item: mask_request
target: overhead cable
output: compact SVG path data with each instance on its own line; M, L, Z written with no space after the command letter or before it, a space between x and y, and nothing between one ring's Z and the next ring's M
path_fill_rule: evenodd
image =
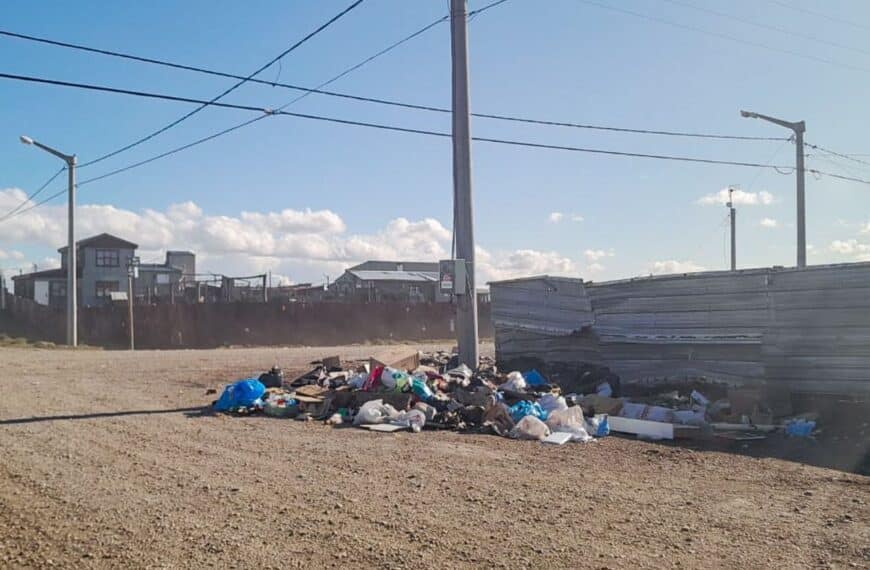
M179 118L140 139L90 161L83 163L80 168L86 167L97 163L133 148L169 130L196 114L206 107L214 104L219 100L245 83L327 28L346 14L361 4L363 0L355 0L353 3L292 45L247 76L243 77L237 82L210 100L204 102L198 107Z

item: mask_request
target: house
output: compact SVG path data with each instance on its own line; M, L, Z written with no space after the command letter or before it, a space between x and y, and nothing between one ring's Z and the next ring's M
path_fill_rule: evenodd
M77 279L79 304L84 307L110 305L112 292L126 291L128 276L127 262L136 255L137 244L107 233L104 233L77 241ZM166 264L146 264L140 267L140 277L134 281L134 296L152 299L162 295L171 296L180 283L182 292L185 278L189 274L192 281L195 268L195 255L190 252L167 252ZM61 268L35 272L13 277L15 295L32 299L40 304L56 307L65 307L68 264L68 247L62 247L58 251L61 255Z
M193 285L195 281L195 254L188 251L167 251L164 264L150 263L139 263L139 276L134 282L134 296L149 303L159 299L163 299L172 302L186 297L187 284ZM192 289L191 294L191 300L195 300L196 294Z
M439 262L367 261L348 269L329 286L330 296L338 300L362 302L448 302L450 297L439 292Z

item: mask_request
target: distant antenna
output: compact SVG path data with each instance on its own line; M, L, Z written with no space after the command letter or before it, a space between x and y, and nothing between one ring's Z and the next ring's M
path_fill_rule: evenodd
M729 198L726 205L729 209L731 230L731 270L736 272L736 212L733 201L733 193L736 187L730 186L728 187Z

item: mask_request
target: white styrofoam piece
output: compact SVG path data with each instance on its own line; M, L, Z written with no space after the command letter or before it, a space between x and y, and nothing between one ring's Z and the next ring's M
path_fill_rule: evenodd
M674 424L613 416L609 416L608 421L610 430L616 432L634 434L646 437L658 439L674 439Z

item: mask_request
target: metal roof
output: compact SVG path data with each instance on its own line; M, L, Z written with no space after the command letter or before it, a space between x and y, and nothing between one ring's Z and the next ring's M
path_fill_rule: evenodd
M395 281L418 282L436 282L439 276L438 272L404 271L357 270L349 270L348 272L359 279L366 281Z

